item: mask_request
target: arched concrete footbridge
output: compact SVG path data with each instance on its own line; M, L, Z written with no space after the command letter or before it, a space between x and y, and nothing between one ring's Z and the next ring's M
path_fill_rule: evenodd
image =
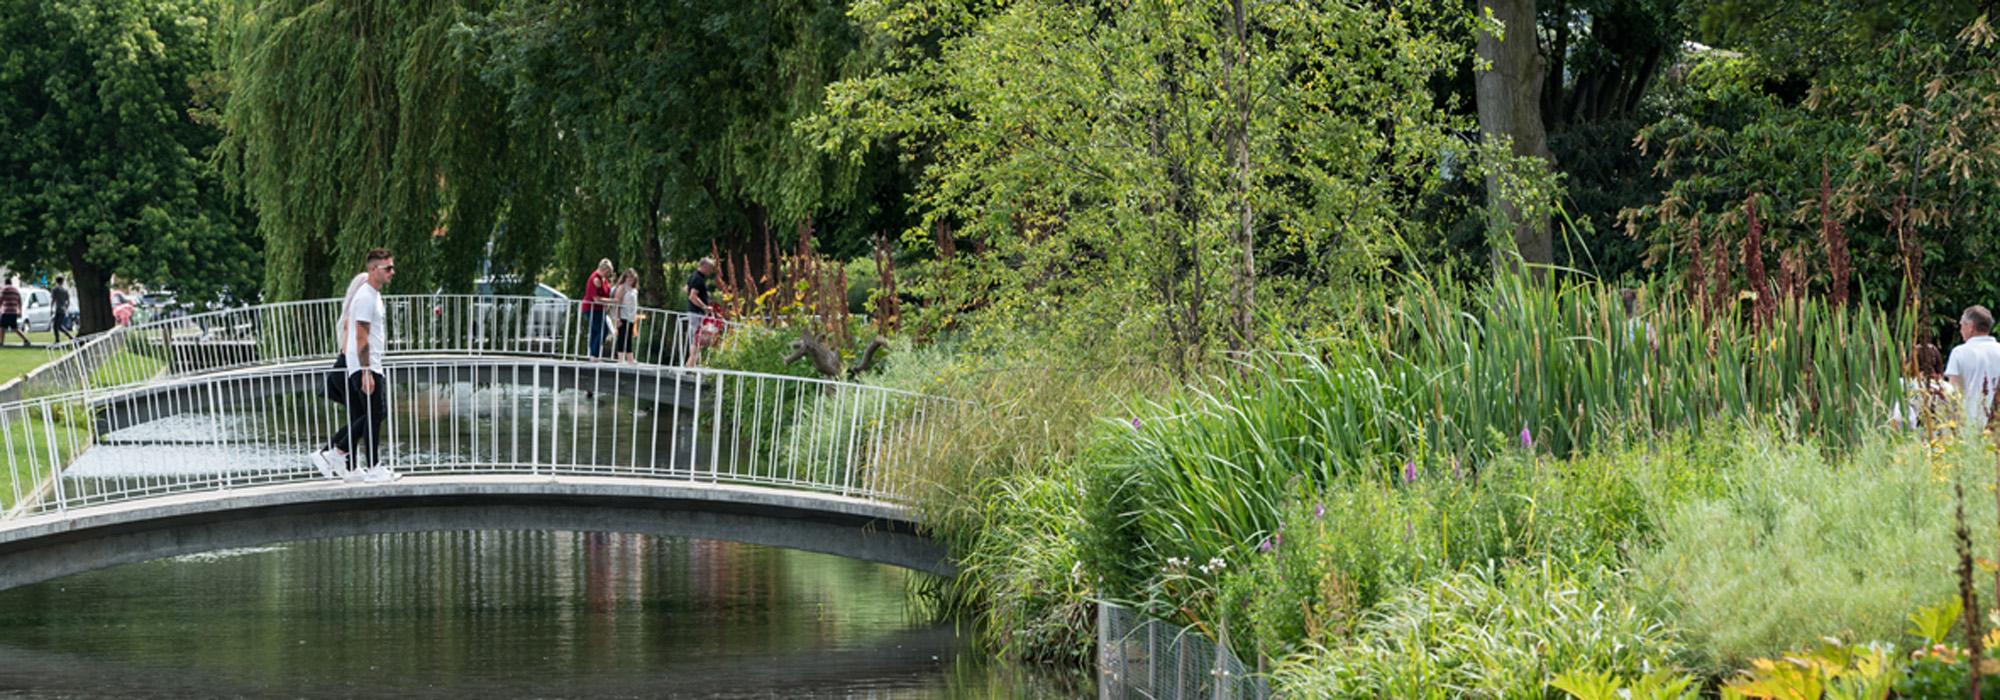
M534 299L395 299L432 328L401 335L389 356L381 463L397 481L361 484L328 475L309 458L347 418L345 408L320 396L337 300L236 310L123 330L69 348L42 370L31 397L0 404L0 590L107 566L225 548L371 533L478 529L613 531L727 540L828 553L947 576L954 568L944 548L926 536L906 495L939 438L933 428L961 403L860 384L672 366L663 361L685 358L690 322L653 310L656 329L637 338L634 362L612 363L591 356L582 330ZM528 319L538 312L546 317L513 330L538 334L531 342L509 334L501 319ZM226 344L208 356L202 340Z

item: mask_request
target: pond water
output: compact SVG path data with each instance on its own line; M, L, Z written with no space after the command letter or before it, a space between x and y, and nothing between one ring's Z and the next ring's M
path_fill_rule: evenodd
M91 572L0 593L0 697L67 698L180 696L917 698L1082 697L1093 694L1086 681L1000 664L978 653L972 630L937 619L923 601L924 575L838 557L725 542L619 534L562 532L443 532L352 537L200 554Z

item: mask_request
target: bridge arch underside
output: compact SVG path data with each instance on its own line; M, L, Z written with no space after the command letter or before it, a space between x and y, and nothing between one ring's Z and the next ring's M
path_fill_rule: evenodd
M0 528L0 591L101 568L208 551L355 535L470 530L527 530L612 532L722 540L831 554L949 577L955 570L943 545L921 534L898 508L835 496L728 485L663 485L616 478L528 479L497 477L477 481L410 478L392 485L301 484L179 496L47 516Z

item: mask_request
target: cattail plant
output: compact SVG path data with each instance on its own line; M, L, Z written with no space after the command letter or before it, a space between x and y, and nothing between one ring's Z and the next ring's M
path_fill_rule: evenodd
M1732 295L1732 284L1726 236L1719 232L1712 240L1709 256L1710 270L1706 278L1709 292L1708 309L1711 314L1720 313L1727 309Z
M1974 562L1971 539L1964 506L1964 490L1962 482L1954 481L1954 536L1958 561L1956 572L1958 578L1967 646L1967 660L1969 668L1969 697L1976 700L1981 697L1982 678L1985 674L1982 667L1983 645L1980 608L1973 578Z
M893 331L900 322L900 305L895 276L895 264L891 238L886 235L877 235L873 254L878 276L872 311L874 315L878 335L885 335Z
M1847 302L1852 271L1847 238L1840 223L1833 214L1831 206L1832 190L1830 170L1823 161L1819 201L1821 220L1821 238L1826 250L1829 275L1829 298L1835 306L1844 306Z
M1761 329L1770 322L1773 308L1772 292L1763 260L1762 239L1762 224L1757 211L1758 196L1753 192L1744 204L1747 220L1747 234L1742 245L1742 257L1746 283L1753 298L1753 328Z
M1700 311L1706 314L1710 309L1707 292L1707 270L1704 261L1703 243L1699 217L1691 217L1690 221L1693 229L1688 239L1687 252L1689 258L1686 271L1686 286Z

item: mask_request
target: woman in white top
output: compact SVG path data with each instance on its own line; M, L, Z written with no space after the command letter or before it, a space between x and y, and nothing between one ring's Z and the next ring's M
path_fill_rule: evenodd
M628 268L622 275L618 284L614 289L612 298L615 304L616 332L616 359L622 362L636 363L633 351L633 339L638 309L638 274L636 270Z

